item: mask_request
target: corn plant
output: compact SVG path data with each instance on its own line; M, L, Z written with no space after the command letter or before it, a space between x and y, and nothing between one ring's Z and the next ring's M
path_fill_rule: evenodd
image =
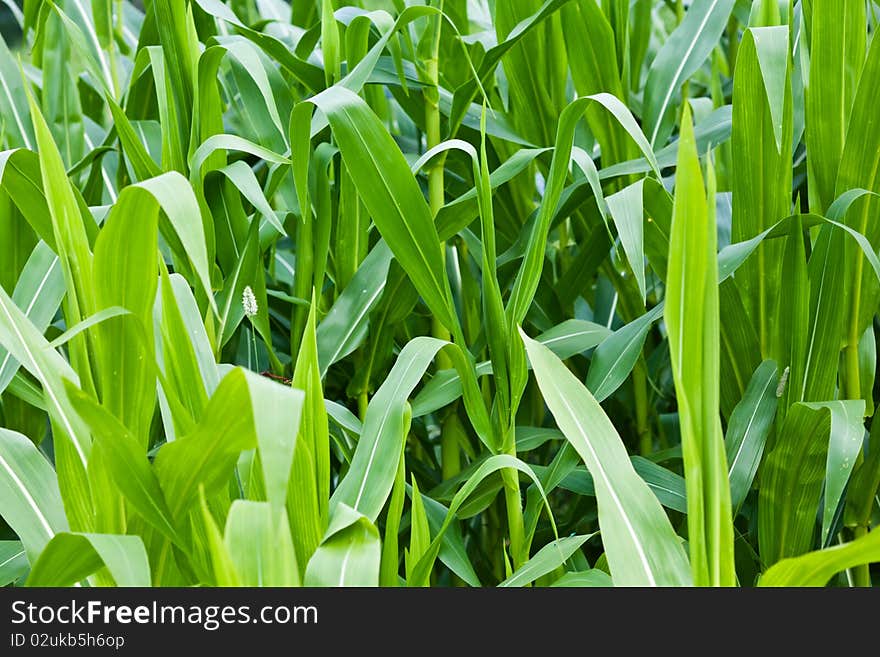
M878 4L873 0L394 0L54 0L4 4L18 28L15 42L0 41L0 574L3 585L176 586L871 586L870 564L880 559L880 423L874 423L880 295L880 160Z

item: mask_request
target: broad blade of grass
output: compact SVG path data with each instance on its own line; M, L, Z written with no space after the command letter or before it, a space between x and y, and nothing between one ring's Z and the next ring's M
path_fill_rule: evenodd
M38 331L45 331L58 310L65 292L63 277L58 256L42 241L35 247L21 273L12 296L12 301L23 310L23 314L30 320ZM19 364L5 348L0 345L0 394L4 391L12 380L19 368Z
M0 341L14 358L41 383L52 422L57 471L67 514L73 528L89 528L91 521L91 497L86 475L86 467L91 440L88 430L71 407L62 383L64 378L77 383L78 378L67 362L48 343L42 335L24 315L0 287Z
M600 530L615 584L621 586L687 585L691 583L690 569L682 546L657 499L634 471L617 432L595 399L548 349L523 335L523 339L542 394L561 429L580 455L593 475L596 483Z
M21 540L29 562L34 563L52 537L59 532L67 531L68 525L64 512L56 475L49 462L25 436L7 429L0 429L0 483L2 487L4 503L2 513L3 518Z
M725 438L731 495L731 507L737 512L748 494L762 458L766 441L774 420L779 395L777 365L769 360L761 363L752 375L741 401L737 405L731 414Z
M805 93L807 155L811 177L811 210L822 213L836 197L835 188L856 88L865 58L866 33L865 29L866 19L864 2L840 3L831 0L813 0L809 48L810 52L810 64L809 81Z
M644 178L607 198L608 209L612 217L629 264L636 279L643 304L646 296L645 264L643 226L644 210L643 192Z
M815 410L802 403L796 403L789 408L783 425L779 428L773 447L765 457L761 473L759 494L758 533L760 552L763 562L769 566L784 558L803 554L811 548L826 465L831 417L831 410L820 408Z
M542 548L526 563L501 583L499 587L516 587L527 586L537 579L551 572L562 565L588 540L594 535L586 535L566 537L549 543Z
M815 587L825 586L835 573L861 565L880 561L880 532L875 530L852 542L808 553L798 557L782 560L769 569L758 582L759 586L781 586L792 587L796 586Z
M151 581L149 564L143 543L138 536L132 536L86 533L72 533L64 532L56 535L33 565L26 585L30 587L69 586L91 575L104 566L118 587L149 587Z
M23 578L29 572L29 565L25 550L20 541L7 540L5 541L0 541L0 586L5 586L15 583Z
M671 234L665 316L681 427L685 476L687 484L689 544L694 580L697 585L731 586L736 583L733 556L733 532L728 471L719 416L720 396L720 333L715 208L715 179L710 159L708 169L708 195L704 189L702 173L694 139L689 108L686 104L683 113Z
M302 415L293 456L290 483L287 493L287 506L291 530L299 564L302 569L308 562L321 540L328 523L328 505L330 481L330 440L327 414L322 390L315 333L315 306L313 303L309 314L303 343L298 354L291 385L305 392L302 409Z
M788 66L788 27L766 27L747 29L738 51L733 93L732 170L733 213L731 235L733 240L739 242L753 237L790 214L791 198L791 159L792 101L787 77L783 74L783 98L778 97L779 70L786 71ZM771 324L778 295L782 257L782 245L776 241L758 246L756 257L746 262L736 278L744 304L758 336L762 358L774 357L774 338Z
M452 358L458 372L465 382L465 402L472 422L481 438L493 445L488 415L479 394L470 364L456 346L435 338L421 337L413 340L402 350L387 379L373 397L368 407L361 436L348 473L334 492L330 500L330 513L340 503L375 522L391 491L403 442L406 437L404 428L408 423L407 417L411 414L407 399L440 349L447 347L447 352Z
M449 284L444 269L439 237L428 206L402 154L375 114L360 97L344 88L334 87L308 100L310 105L297 106L291 119L294 130L294 157L309 150L303 141L308 139L309 131L300 129L311 115L311 104L319 108L327 117L343 158L362 199L382 235L430 309L438 319L453 335L458 343L463 343L460 325L452 305ZM295 176L302 207L304 199L302 189L306 183L306 163L300 159L295 165Z
M696 0L691 4L682 21L663 44L651 66L645 90L645 125L651 145L656 148L664 145L674 125L674 113L669 110L675 106L682 84L699 69L716 45L725 28L735 0Z
M266 586L287 587L299 585L300 579L295 552L284 510L265 502L236 500L230 508L225 527L225 544L231 561L237 572L239 586Z
M341 502L335 509L335 513L322 543L311 558L307 567L304 582L306 586L378 586L381 554L379 534L374 524L365 516Z

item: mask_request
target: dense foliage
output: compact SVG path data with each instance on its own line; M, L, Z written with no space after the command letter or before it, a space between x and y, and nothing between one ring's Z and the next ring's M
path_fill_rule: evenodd
M56 585L556 585L871 585L870 563L879 561L880 423L874 425L880 230L880 43L873 0L440 0L145 0L27 0L4 5L21 27L17 45L0 44L0 385L0 576L1 584Z

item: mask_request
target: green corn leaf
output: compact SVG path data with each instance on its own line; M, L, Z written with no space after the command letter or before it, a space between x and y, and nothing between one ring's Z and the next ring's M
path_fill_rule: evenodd
M788 382L784 388L780 417L783 418L791 401L802 399L806 364L809 318L809 303L811 284L808 274L804 241L802 218L798 215L792 223L786 242L782 269L783 279L780 291L778 322L780 326L778 333L780 342L779 349L783 365L783 374L788 371Z
M796 403L789 408L783 425L779 428L773 447L765 457L760 479L758 525L759 546L762 560L769 566L784 558L796 556L808 552L812 546L820 495L826 468L831 412L828 408L813 409L803 403Z
M611 577L604 571L597 569L592 569L585 571L569 572L564 575L555 581L551 586L558 587L611 587L613 584Z
M193 340L190 336L202 336L185 323L186 310L194 308L196 321L204 329L188 285L179 274L173 274L169 277L167 269L160 267L160 288L154 308L154 327L156 336L161 338L161 348L157 347L157 363L164 374L161 380L164 397L174 400L176 413L165 421L166 432L173 439L177 432L188 432L196 419L200 418L209 396L220 382L211 347L207 354L208 364L203 369L198 348L202 340Z
M284 510L263 502L236 500L230 508L226 523L224 541L231 563L236 570L239 586L269 586L286 587L299 585L300 580L294 548Z
M810 285L809 323L808 328L803 381L798 399L806 401L820 401L833 398L838 370L840 345L843 333L844 305L844 232L828 225L822 227L813 249L808 266Z
M49 343L52 348L59 348L68 342L75 336L94 326L96 326L110 319L130 314L130 311L118 306L113 306L97 312L69 329Z
M549 329L537 337L537 341L546 346L560 358L565 359L593 348L606 342L613 334L605 326L582 320L568 320ZM463 390L459 373L454 370L442 370L434 375L415 397L412 403L413 418L418 418L452 403L462 395ZM491 361L484 361L475 366L476 377L481 377L493 373ZM615 348L615 354L625 348L619 342ZM658 311L652 315L655 319L660 316ZM626 368L625 364L614 372ZM625 379L628 369L621 380ZM593 357L595 362L596 356L595 351Z
M18 148L0 152L0 183L9 195L9 198L24 217L37 236L49 245L55 251L57 247L52 223L43 189L39 158L33 151ZM15 194L9 194L14 188Z
M301 418L305 394L300 390L281 385L269 379L244 370L244 378L247 388L257 445L260 455L263 483L268 501L276 508L284 506L294 457L296 440Z
M313 91L323 88L324 84L324 78L323 71L318 67L296 56L284 42L268 34L252 29L243 23L228 6L219 0L195 0L196 4L208 14L231 24L244 36L253 42L280 63L283 68Z
M96 310L114 307L124 308L129 313L102 323L95 332L100 337L96 342L96 378L102 391L101 400L104 406L137 436L147 436L155 405L156 379L153 358L152 309L158 285L157 259L158 245L158 205L144 189L137 186L129 186L123 190L106 220L95 244L94 270Z
M563 189L571 154L575 128L578 121L587 109L595 103L611 113L638 146L659 178L656 160L644 135L629 110L619 99L606 92L576 99L563 110L560 118L553 158L544 196L537 219L532 229L524 259L516 277L511 295L505 310L509 325L519 324L525 316L532 301L541 276L544 250L552 218Z
M467 551L459 523L451 522L443 533L437 558L448 567L459 577L471 586L481 586L480 579L475 571ZM429 497L423 496L430 532L439 533L448 515L449 510L444 505Z
M161 447L154 462L154 468L172 515L177 522L197 500L199 487L203 486L207 497L215 493L226 484L240 451L256 447L252 414L241 406L247 398L245 377L242 370L235 370L224 377L205 409L204 418L190 433Z
M57 533L68 531L68 524L64 512L56 475L49 462L25 436L7 429L0 429L0 489L3 493L4 503L1 516L16 533L20 540L29 562L33 564L47 544Z
M875 530L852 542L808 553L798 557L782 560L769 569L758 582L759 586L795 586L818 587L826 585L833 575L846 569L861 565L880 561L880 533Z
M99 568L106 567L116 585L122 587L148 587L151 582L150 568L143 543L139 537L105 534L61 532L53 538L32 567L27 583L29 587L69 586L95 573Z
M142 442L104 408L86 395L68 383L66 389L77 412L90 427L95 442L93 449L102 450L101 464L103 463L112 482L140 515L170 540L178 540L171 516L157 478L150 465Z
M639 291L644 302L646 295L643 219L644 209L643 192L644 180L641 180L606 198L608 208L615 225L626 256L637 282Z
M67 514L72 527L89 527L91 522L91 497L86 476L86 466L91 445L91 439L88 431L71 406L62 383L63 379L78 382L76 374L58 352L51 348L41 334L0 287L0 342L16 360L40 382L53 425L54 446L56 453L56 468Z
M59 258L44 242L39 242L22 270L11 299L40 332L45 331L60 306L65 291ZM4 347L0 345L0 394L6 389L18 370L19 364Z
M729 418L735 407L743 397L751 375L760 363L759 358L760 348L755 330L750 322L734 321L733 318L740 318L746 315L745 309L739 289L735 280L731 277L719 284L719 305L721 352L720 372L721 376L720 394L721 398L721 409L724 416ZM721 268L721 254L719 254L719 268Z
M685 482L681 476L640 456L631 456L630 460L636 473L641 477L663 506L669 509L683 513L687 513ZM577 467L578 457L576 452L567 449L559 452L550 466L533 466L534 471L545 481L545 485L548 490L557 485L562 488L578 494L595 497L596 489L593 477L585 467Z
M571 556L579 548L594 535L572 536L556 540L547 544L526 563L500 584L501 587L516 587L530 584L540 577L544 576L565 563Z
M550 143L553 137L554 123L565 100L564 73L566 63L560 23L557 16L550 16L538 27L522 37L507 53L501 62L510 88L509 113L516 128L533 143L542 145ZM516 2L502 3L495 9L494 26L498 41L503 42L515 35L515 29L541 9L538 0L520 0Z
M655 321L660 318L664 306L658 305L650 311L616 331L599 344L593 355L586 381L587 387L598 401L602 401L612 394L627 378L635 365L642 351L648 332Z
M543 332L535 339L547 347L560 358L565 359L588 350L601 344L613 334L609 329L597 323L578 319L569 319Z
M730 484L731 506L736 512L740 508L751 486L760 464L767 438L773 424L779 395L777 365L769 360L761 363L751 377L741 400L734 409L730 417L725 438L728 473Z
M224 377L205 408L203 419L188 435L165 445L159 450L154 467L172 515L177 521L196 503L199 486L204 486L206 495L216 492L226 484L241 451L256 447L260 449L262 474L269 501L280 508L285 500L303 397L303 393L237 367Z
M805 95L807 156L815 191L811 185L811 210L821 213L827 208L835 197L835 188L856 88L865 58L866 20L864 3L837 3L832 0L813 0L809 48L810 52L810 67L809 80Z
M624 55L617 45L615 31L599 3L565 3L561 10L562 27L573 82L578 95L585 96L602 92L607 92L622 100L626 97L617 60ZM637 156L638 152L626 135L625 130L604 112L597 108L587 109L586 119L592 133L601 147L603 163L607 165L629 160ZM618 34L624 35L627 30L623 29Z
M4 130L10 146L32 149L36 143L31 123L28 117L28 105L24 93L22 76L13 56L6 43L5 38L0 37L0 85L0 108L4 117L6 117Z
M504 56L530 35L535 30L542 26L545 20L570 1L568 0L546 0L539 7L535 7L535 3L522 3L526 6L519 8L520 12L527 7L535 10L530 14L521 17L518 23L509 25L504 38L498 40L498 44L488 50L482 60L478 73L480 81L485 80L496 68ZM468 107L476 96L479 90L479 86L476 80L471 79L456 89L450 114L450 134L454 133L463 120ZM511 13L518 10L511 9L510 24L518 18Z
M20 541L8 540L4 541L0 541L0 585L5 586L16 582L24 577L29 571L29 565L25 550Z
M830 412L830 431L827 451L824 498L822 513L822 543L827 544L832 522L858 456L862 448L865 430L863 424L865 405L863 400L842 400L833 402L805 403L811 409L827 408Z
M304 580L305 586L378 586L381 554L379 534L374 524L365 516L341 502L336 508L324 539L308 563Z
M696 585L731 586L735 584L733 557L733 533L728 472L719 415L720 395L720 343L718 273L716 257L715 182L711 161L708 170L708 196L703 186L703 177L695 146L689 108L686 104L683 112L670 245L665 316L682 434L682 447L688 494L688 521L691 564Z
M199 284L213 305L213 300L206 235L197 200L187 180L181 175L175 172L169 172L141 182L137 186L147 192L163 211L159 225L164 237L171 241L176 234L180 247L177 256L181 262L191 264L197 279L190 282Z
M200 510L205 533L204 540L205 547L210 559L210 564L213 575L213 581L219 586L235 587L241 585L236 566L227 548L223 534L218 526L205 498L204 491L201 489L199 497Z
M697 0L691 4L682 21L665 42L652 63L645 88L645 124L650 143L655 147L663 146L672 130L675 113L668 111L676 106L673 101L677 100L682 84L696 72L712 51L727 24L728 18L734 6L734 0Z
M832 216L833 203L826 214L862 234L870 245L869 251L875 253L880 242L880 233L871 217L875 215L878 207L875 195L880 189L880 154L880 130L876 124L874 106L880 87L880 42L873 39L856 89L840 161L835 190L839 202L858 188L873 193L869 196L859 195L848 210L839 216ZM871 323L880 295L880 285L873 273L865 266L868 255L850 243L846 247L844 258L846 269L844 288L846 308L844 324L847 362L843 384L848 398L855 398L859 393L856 353L859 338ZM844 95L839 101L847 100Z
M476 468L457 492L450 503L448 511L444 519L425 554L414 570L413 578L417 581L422 581L426 578L439 554L443 541L457 514L482 483L489 477L499 471L516 471L524 474L532 480L549 515L554 534L558 537L555 523L546 493L540 481L531 468L519 459L508 454L496 454L486 459ZM496 495L498 491L493 491L492 498Z
M69 322L76 323L95 311L92 259L87 227L72 185L67 177L63 161L43 116L29 91L28 97L40 161L40 170L49 213L52 220L53 241L59 256L68 292L64 301L65 314ZM74 369L83 380L83 385L90 386L91 372L87 359L85 337L80 337L71 346L71 359Z
M44 50L43 61L43 79L42 110L65 164L70 167L83 156L85 148L83 118L80 97L75 88L75 79L72 74L70 45L58 14L50 13L44 25L45 37L54 47Z
M411 491L410 536L410 544L409 549L405 551L405 562L407 586L428 586L429 582L417 580L414 573L420 560L424 555L430 546L431 539L429 526L422 497L415 479L413 477Z
M216 297L216 304L219 309L219 321L217 350L222 349L232 338L238 328L245 319L245 312L242 302L243 294L246 287L250 287L253 292L258 286L257 265L259 261L259 235L257 222L252 222L248 230L248 236L234 269L224 281L223 288ZM258 317L256 315L246 321L244 331L248 332L253 329L247 328L250 323L256 326ZM258 314L261 303L257 298Z
M317 328L318 357L322 378L332 364L352 352L363 339L368 325L370 311L376 306L386 285L388 270L393 254L384 242L380 242L363 261L348 286L344 289ZM373 292L365 295L363 290L369 290Z
M302 415L293 456L290 483L287 493L287 505L291 531L300 565L303 569L320 542L328 523L328 505L330 481L330 440L326 407L324 401L319 368L315 326L315 305L311 306L303 342L298 355L292 381L294 387L304 391Z
M737 242L752 238L790 214L792 117L790 85L788 75L788 27L748 28L739 49L734 77L732 148L732 193L733 212L731 236ZM771 325L778 296L783 245L771 242L758 247L756 256L744 264L737 279L745 307L757 334L762 356L783 360L782 355L775 355Z
M542 394L561 429L593 474L599 507L600 530L615 583L620 586L687 585L691 583L690 569L682 546L657 499L633 470L619 436L596 400L548 349L523 335L523 339Z
M458 319L452 308L450 287L443 266L440 241L427 204L402 154L370 108L360 97L344 88L333 87L309 99L308 104L299 105L292 116L293 136L294 157L299 158L294 167L301 207L309 205L303 194L307 178L307 161L298 153L308 154L308 149L302 140L308 140L309 131L301 129L311 117L312 105L320 109L328 120L348 170L368 211L400 264L409 275L414 285L437 318L456 338L456 342L463 342Z
M406 494L405 459L401 458L398 464L398 469L396 473L386 518L385 531L382 542L382 550L379 582L382 587L396 587L400 585L399 566L399 533Z
M487 413L480 397L470 365L458 348L444 341L433 338L421 337L413 340L402 350L386 381L375 394L368 407L361 436L348 473L334 492L330 500L330 513L340 503L373 521L379 514L391 492L403 441L406 437L404 427L410 414L407 399L440 349L447 347L446 353L452 358L457 370L465 382L465 402L478 434L490 445L494 445Z

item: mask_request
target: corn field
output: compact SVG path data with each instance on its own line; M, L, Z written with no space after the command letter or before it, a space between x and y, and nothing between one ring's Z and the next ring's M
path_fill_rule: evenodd
M880 422L874 423L880 296L880 43L875 0L396 0L4 0L11 35L0 50L0 584L20 586L871 586L880 545Z

